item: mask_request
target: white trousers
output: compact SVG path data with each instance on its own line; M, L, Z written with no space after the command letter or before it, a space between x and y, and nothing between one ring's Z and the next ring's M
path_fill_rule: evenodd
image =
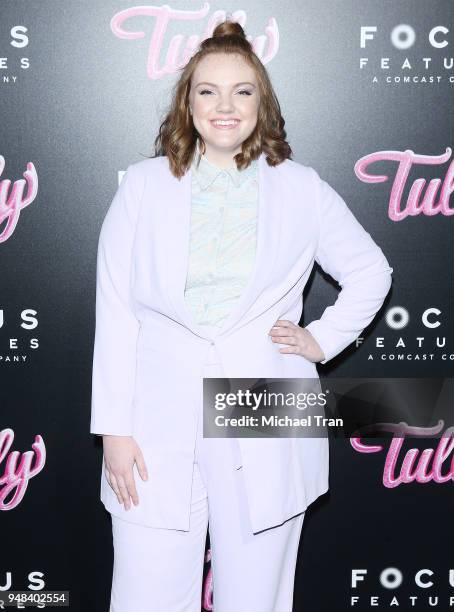
M249 518L242 468L236 469L239 448L235 439L202 438L202 414L200 414L194 467L189 531L146 527L128 522L112 515L114 559L110 612L200 612L204 609L216 612L292 612L295 569L304 512L275 527L253 534ZM211 556L212 606L206 600L206 590L202 593L204 559L207 527L209 531ZM205 376L222 376L217 365L207 366ZM202 595L205 595L205 604L202 608Z

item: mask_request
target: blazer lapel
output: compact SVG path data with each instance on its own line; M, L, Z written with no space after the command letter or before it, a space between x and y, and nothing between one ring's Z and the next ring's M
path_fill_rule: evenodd
M256 253L253 268L243 292L222 326L216 329L210 337L220 336L224 334L243 318L254 303L265 286L278 252L281 221L281 198L279 176L273 167L268 166L263 152L258 159L259 183L259 193ZM170 183L172 187L168 202L167 230L173 239L166 259L168 276L166 285L169 299L177 312L182 323L197 335L207 338L207 328L197 324L191 311L186 306L184 294L189 261L190 234L191 192L192 173L190 169L180 180L173 179Z

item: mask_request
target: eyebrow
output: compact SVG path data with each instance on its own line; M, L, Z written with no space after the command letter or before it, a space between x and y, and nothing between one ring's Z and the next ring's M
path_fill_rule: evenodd
M253 83L249 82L240 82L235 84L234 83L233 87L236 87L240 85L249 85L253 87L255 87L255 85ZM197 87L201 85L206 85L217 88L217 85L213 83L205 82L199 82L201 83L197 83L196 86Z

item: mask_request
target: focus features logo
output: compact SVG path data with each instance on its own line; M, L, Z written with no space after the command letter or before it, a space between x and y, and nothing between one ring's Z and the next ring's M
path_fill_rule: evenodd
M453 64L453 57L443 53L444 49L448 47L450 42L450 29L442 24L436 25L429 30L420 33L411 25L402 23L395 26L389 31L374 25L370 26L361 26L359 38L361 53L359 60L359 70L370 77L370 82L374 84L381 83L394 85L403 84L425 84L447 82L454 85Z
M383 595L372 594L350 595L350 608L364 609L365 604L374 609L381 607L398 607L402 609L407 609L406 604L411 608L415 607L419 609L438 608L443 611L454 606L454 594L443 598L435 591L440 585L440 581L433 570L429 568L422 568L416 571L409 576L405 576L399 568L389 567L382 570L378 577L380 587L387 593ZM368 569L353 568L351 572L351 590L367 589L370 580ZM454 569L448 569L443 576L444 584L454 589ZM399 594L392 593L399 588Z
M6 85L16 83L18 77L17 74L18 70L27 70L30 66L30 62L29 57L24 56L22 50L29 45L28 27L21 25L15 25L9 29L7 40L0 38L0 59L1 83Z
M411 362L430 361L454 362L454 352L450 335L443 329L446 322L446 308L430 307L419 313L411 313L406 307L399 305L394 305L387 310L385 316L385 323L390 332L394 332L392 339L388 336L375 336L375 348L382 353L369 353L367 359L372 362L375 358L382 361ZM360 336L355 341L357 348L363 343L364 337Z

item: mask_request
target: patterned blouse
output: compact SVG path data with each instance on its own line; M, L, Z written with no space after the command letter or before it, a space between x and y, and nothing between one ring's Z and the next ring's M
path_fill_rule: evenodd
M185 300L199 325L212 325L221 326L230 313L236 301L241 295L250 275L255 258L257 221L258 191L258 160L254 160L246 170L237 171L236 164L227 169L220 168L208 161L205 155L200 155L197 148L192 164L190 249L188 271L185 289Z

